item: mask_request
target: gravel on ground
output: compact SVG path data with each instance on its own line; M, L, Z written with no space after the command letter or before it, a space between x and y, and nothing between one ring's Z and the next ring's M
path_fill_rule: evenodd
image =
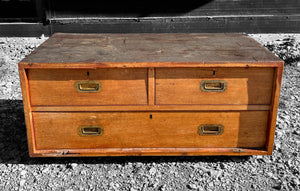
M300 81L300 34L248 34L285 61L285 66L283 78L276 129L274 151L273 156L260 156L238 157L223 156L189 157L184 156L176 157L97 157L67 158L29 158L28 152L22 100L17 67L17 63L48 38L43 36L38 38L0 38L0 164L0 190L62 190L66 191L79 190L127 190L131 191L148 190L158 190L162 191L173 190L300 190Z

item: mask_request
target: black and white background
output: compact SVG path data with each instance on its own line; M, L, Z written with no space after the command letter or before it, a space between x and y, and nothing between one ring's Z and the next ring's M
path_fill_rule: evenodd
M26 0L20 1L0 0L0 180L0 190L128 190L132 191L145 190L294 190L300 190L300 57L300 0L261 0L257 1L245 0L220 0L152 1L96 1L86 0L81 2L50 0ZM274 152L272 156L228 157L116 157L76 158L29 158L21 92L17 67L17 63L42 43L54 32L234 32L246 33L285 61L285 65L282 84L275 136Z

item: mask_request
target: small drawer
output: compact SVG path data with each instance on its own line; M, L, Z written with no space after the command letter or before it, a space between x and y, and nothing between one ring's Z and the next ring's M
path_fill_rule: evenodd
M272 93L274 68L158 68L156 71L156 104L160 105L177 104L236 104L270 104Z
M245 112L137 112L85 112L81 113L77 112L33 112L34 131L36 142L36 147L38 150L49 149L78 149L113 148L211 148L258 147L265 147L266 140L268 112L264 111L247 111Z
M30 97L32 106L38 106L83 105L143 105L147 104L147 69L96 69L92 70L78 69L29 69L28 72Z

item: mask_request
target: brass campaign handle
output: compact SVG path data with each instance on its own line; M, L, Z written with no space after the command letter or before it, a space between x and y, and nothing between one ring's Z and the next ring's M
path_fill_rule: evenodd
M76 91L80 93L89 92L99 92L101 90L102 86L101 82L99 81L78 81L76 82L75 83L75 87Z
M99 136L103 135L104 131L103 127L98 125L99 126L79 126L78 128L78 132L79 136Z
M201 91L206 92L224 92L227 88L227 82L224 80L203 80L202 82L201 80L200 87Z
M224 126L220 124L201 124L198 128L198 134L201 135L221 135L224 131Z

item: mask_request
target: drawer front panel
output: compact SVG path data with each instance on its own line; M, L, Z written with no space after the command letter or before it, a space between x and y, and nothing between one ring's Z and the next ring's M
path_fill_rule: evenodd
M203 68L156 68L156 104L166 105L171 104L270 104L271 102L274 68Z
M57 105L143 105L147 104L147 69L99 69L95 70L73 69L29 69L28 73L31 102L32 106L46 105L50 106Z
M265 147L267 127L268 112L264 111L246 111L244 112L137 112L86 112L82 113L78 112L33 112L34 131L36 140L36 145L37 149L81 149L104 148L173 148L198 147L202 148L223 147Z

